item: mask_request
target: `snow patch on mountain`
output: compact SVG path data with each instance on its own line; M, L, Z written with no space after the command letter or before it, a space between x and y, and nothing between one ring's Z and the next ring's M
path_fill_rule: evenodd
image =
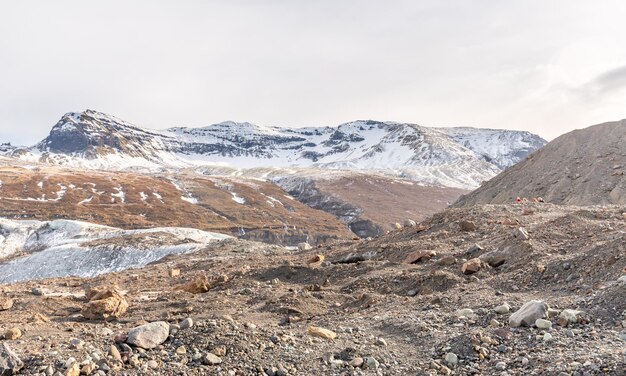
M351 122L335 127L283 128L262 126L249 123L225 122L199 128L176 127L161 131L145 130L109 115L88 110L81 113L68 113L54 126L48 137L34 147L17 154L23 159L77 167L118 170L137 169L155 170L205 167L242 169L263 168L313 168L370 171L414 180L426 184L465 188L475 187L494 176L503 169L521 160L530 152L543 145L546 141L527 132L505 131L469 128L432 128L411 124L365 120Z

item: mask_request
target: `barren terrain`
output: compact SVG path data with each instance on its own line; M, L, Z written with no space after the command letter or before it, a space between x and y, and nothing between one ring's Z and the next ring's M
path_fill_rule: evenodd
M624 233L626 207L564 207L547 204L513 204L447 210L417 225L403 228L375 240L339 243L306 251L290 251L282 247L232 239L211 245L194 253L167 258L140 269L110 274L91 279L65 278L27 282L3 286L1 297L13 299L13 307L0 312L1 329L19 328L22 337L4 341L24 363L23 374L64 374L82 368L95 373L138 375L148 374L177 375L396 375L449 374L624 375L626 364L626 268ZM107 321L85 318L85 287L116 285L131 305L125 315ZM142 324L163 321L170 325L164 342L148 350L132 345L129 330ZM546 303L550 308L528 326L512 327L509 322L520 307L534 299ZM208 292L187 293L176 287L206 275ZM333 331L337 338L327 339L318 336L333 336L322 329Z

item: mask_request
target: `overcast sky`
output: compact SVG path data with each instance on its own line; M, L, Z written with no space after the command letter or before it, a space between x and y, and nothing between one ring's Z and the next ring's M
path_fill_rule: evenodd
M22 0L1 2L0 9L0 140L29 145L43 138L64 112L92 109L107 112L144 127L204 126L226 120L247 121L264 125L293 126L335 125L357 119L393 120L431 126L470 126L529 130L550 139L568 131L601 122L626 118L626 1L552 1L542 0L402 1L330 0L116 1Z

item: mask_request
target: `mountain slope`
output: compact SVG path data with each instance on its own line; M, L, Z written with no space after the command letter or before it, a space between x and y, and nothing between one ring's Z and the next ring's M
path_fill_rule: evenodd
M626 178L624 174L626 167L626 120L604 123L568 133L557 138L522 162L508 169L473 192L461 198L455 205L463 206L486 203L499 203L512 202L518 197L540 197L549 202L561 204L582 205L626 204Z
M35 166L9 159L0 159L0 217L11 219L31 219L43 221L59 219L79 220L126 229L134 229L158 227L186 227L227 234L243 238L286 245L294 245L306 241L314 244L337 238L349 239L354 236L345 224L323 211L313 209L288 196L282 189L268 181L230 177L208 177L193 173L170 173L150 174L132 172L79 170L42 165Z
M426 184L462 188L473 187L497 174L502 169L524 158L527 153L545 142L539 137L523 132L486 130L465 128L454 131L393 122L359 121L343 124L337 127L301 128L296 129L260 126L248 123L226 122L200 128L172 128L162 131L145 130L106 114L88 110L81 113L68 113L53 127L48 137L34 147L12 153L22 158L63 165L116 170L134 168L151 169L196 167L201 166L226 166L239 169L255 167L322 168L375 171L398 177L404 177ZM498 147L488 146L497 141Z

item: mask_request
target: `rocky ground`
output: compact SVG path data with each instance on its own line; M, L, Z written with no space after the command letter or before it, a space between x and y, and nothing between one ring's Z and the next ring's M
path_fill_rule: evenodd
M622 375L626 373L626 214L626 207L561 207L548 204L482 206L448 210L419 224L412 224L381 237L293 251L278 246L235 240L214 244L196 253L169 257L146 267L88 279L68 278L35 281L1 286L0 321L5 338L0 345L0 374L8 376L19 369L20 374L64 375L93 374L145 375L436 375L440 374L477 375Z

